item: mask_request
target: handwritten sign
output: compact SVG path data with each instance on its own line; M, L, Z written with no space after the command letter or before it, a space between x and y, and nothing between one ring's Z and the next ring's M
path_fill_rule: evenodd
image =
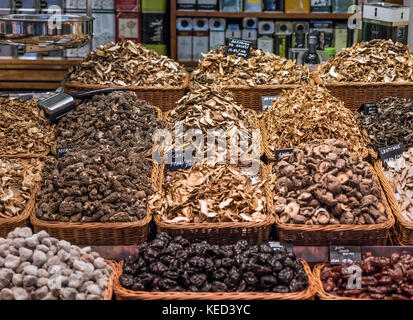
M228 55L234 54L240 57L247 58L250 56L251 42L235 39L231 39L228 45L227 52Z

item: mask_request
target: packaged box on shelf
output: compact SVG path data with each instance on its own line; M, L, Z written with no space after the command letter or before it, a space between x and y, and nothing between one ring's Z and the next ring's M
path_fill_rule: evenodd
M5 58L7 57L10 58L15 56L15 48L14 46L4 45L0 45L0 57Z
M284 0L264 0L264 11L275 12L284 12Z
M166 13L166 0L141 0L141 7L142 13Z
M237 24L228 24L228 26L225 35L225 40L227 45L231 39L241 39L242 37L242 33L239 25Z
M350 7L355 5L357 4L357 0L333 0L332 7L332 12L335 13L348 13Z
M139 12L140 12L140 0L115 0L115 7L116 11Z
M347 47L347 24L337 24L335 25L334 34L334 46L336 49L336 54L338 54L343 48Z
M258 29L258 18L246 17L248 18L243 18L243 24L242 24L244 29Z
M258 33L257 29L243 29L242 32L242 40L249 41L252 45L252 46L255 50L257 47L257 43Z
M221 0L219 1L220 11L225 12L242 12L243 10L243 0Z
M142 13L142 43L147 44L163 45L166 44L165 27L166 14L148 13Z
M101 0L102 2L102 10L115 10L115 0Z
M198 61L203 59L202 53L206 54L209 50L209 26L207 18L197 18L193 20L193 38L192 57L193 61Z
M202 11L217 11L218 9L218 0L198 0L197 3L197 10Z
M363 6L363 19L368 19L375 20L383 22L388 22L400 25L404 25L409 22L410 14L410 9L409 7L388 3L380 3L378 4L371 4Z
M49 13L49 11L52 14L58 13L55 11L51 12L48 9L52 6L56 6L60 8L62 14L64 11L64 0L41 0L40 3L40 12L43 13Z
M148 49L153 50L159 54L159 55L166 56L167 54L167 45L165 44L157 44L159 45L153 44L145 44L145 47Z
M65 7L66 11L75 10L79 9L78 8L78 0L66 0L65 3Z
M193 60L192 58L193 36L193 22L191 18L178 18L177 21L177 60L183 62L189 62Z
M295 48L307 48L307 41L310 28L309 22L303 21L294 21L292 25L293 29L293 42L292 46Z
M327 20L313 20L311 21L310 22L310 34L318 36L318 45L317 49L320 50L324 50L324 48L333 46L334 25L333 21Z
M195 0L177 0L177 10L190 11L195 11L197 7L197 1Z
M290 13L309 13L310 11L310 0L285 0L285 12Z
M262 0L244 0L244 11L249 12L261 12L262 10Z
M140 13L136 12L120 12L116 14L116 40L117 42L125 40L131 40L137 43L141 42L140 28L140 24L141 20Z
M331 12L331 0L311 0L311 4L310 9L311 7L311 12Z
M225 37L226 19L222 18L211 18L210 20L209 18L210 37L209 42L210 50L216 50L220 49L221 46L225 45Z
M92 15L94 19L93 27L94 33L93 41L92 42L92 47L94 51L98 45L99 46L116 41L116 21L115 12L113 11L111 12L100 13L94 12Z
M274 37L273 37L275 30L275 25L274 21L259 21L258 30L259 38L258 36L257 43L257 48L266 51L273 53L274 53Z
M13 0L12 3L12 11L19 14L34 14L39 12L40 6L40 1L38 0Z
M290 21L280 21L275 23L275 53L278 55L282 57L288 57L290 48L292 47L292 35L293 29L292 22Z

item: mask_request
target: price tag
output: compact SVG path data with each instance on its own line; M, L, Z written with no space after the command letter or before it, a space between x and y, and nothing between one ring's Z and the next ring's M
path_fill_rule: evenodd
M344 246L330 245L330 264L333 265L340 265L342 264L356 262L361 261L361 247L359 246Z
M168 153L168 163L167 167L168 171L188 170L188 169L192 167L194 160L194 155L195 151L193 152L191 157L189 159L185 158L185 151L173 151Z
M228 55L234 54L240 57L247 58L250 56L251 42L235 39L231 39L228 45L227 52Z
M383 165L387 165L387 162L401 158L403 154L406 150L404 145L402 144L395 144L397 145L393 145L381 148L378 149L379 155L382 160Z
M361 112L362 112L366 115L370 115L378 112L378 109L376 103L365 103L361 105L358 111Z
M56 157L59 158L63 157L66 153L70 151L70 147L66 147L68 146L64 147L58 148L56 150Z
M293 247L294 247L292 242L277 242L271 241L268 243L272 249L276 251L282 249L286 249L288 253L292 253L293 251Z
M287 154L291 154L293 153L293 149L291 148L287 148L289 149L279 149L275 151L275 155L276 161L279 161L279 159L282 155Z
M262 96L262 110L266 110L271 108L272 106L272 101L280 97L278 96Z

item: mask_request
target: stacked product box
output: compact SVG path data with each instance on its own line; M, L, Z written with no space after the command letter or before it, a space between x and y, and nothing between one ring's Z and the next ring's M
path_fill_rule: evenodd
M116 41L120 41L129 40L139 43L141 42L141 21L140 4L140 0L115 0L116 18Z
M0 0L0 15L6 15L11 13L11 4L10 0ZM14 55L13 51L11 46L4 45L0 45L0 58L4 58L13 57Z
M94 26L93 24L94 36L92 42L92 50L95 50L99 46L107 44L107 43L116 42L116 23L115 8L115 4L114 0L95 0L93 10ZM78 0L83 3L87 0Z
M166 4L166 0L141 0L142 24L142 42L147 48L155 51L161 55L167 55L167 44L166 29L167 21Z

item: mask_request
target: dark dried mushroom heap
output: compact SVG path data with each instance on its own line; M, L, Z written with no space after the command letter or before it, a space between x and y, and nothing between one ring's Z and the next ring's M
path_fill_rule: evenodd
M390 97L384 99L377 104L378 112L369 115L359 114L358 118L361 128L366 130L371 141L371 145L377 152L378 148L401 143L407 146L413 146L413 99L406 99Z
M321 278L324 290L329 293L334 295L362 299L409 300L413 300L413 255L406 253L393 253L390 258L388 257L373 256L371 253L367 253L361 262L356 262L351 265L347 264L332 267L330 266L324 268L321 272ZM361 268L362 275L361 280L361 288L357 289L353 287L358 279L351 280L350 278L355 272L349 270L349 266L355 266Z
M37 100L33 99L28 101L5 99L0 97L0 155L31 154L47 154L54 149L55 143L55 132L54 127L44 115L43 111L41 111L37 104Z
M77 106L76 110L69 113L58 122L56 132L58 147L69 147L73 150L88 148L95 148L101 145L109 145L109 146L123 149L130 148L141 151L149 151L152 147L152 137L155 130L163 127L163 121L159 120L157 110L146 102L138 99L135 93L131 91L118 91L105 95L96 95L91 99Z
M320 68L317 74L322 81L329 82L400 82L413 81L413 54L410 52L409 47L399 42L394 43L392 40L382 40L377 39L367 42L356 43L352 47L343 49L337 54L335 58L329 61Z
M248 59L234 55L227 55L227 49L224 45L220 50L207 53L194 71L191 76L192 82L196 84L207 85L216 84L221 86L236 85L250 86L265 85L296 84L303 84L308 82L309 76L309 72L308 68L298 64L294 61L286 59L265 51L251 49L250 56Z
M149 201L151 210L158 215L164 222L173 223L202 223L225 222L257 222L266 220L266 205L264 187L266 181L252 175L252 170L242 169L230 165L218 164L209 164L205 161L201 163L196 163L187 171L180 170L166 173L170 176L163 182L162 190L151 197Z
M165 56L161 56L154 51L146 49L144 45L128 40L123 42L115 43L109 43L103 46L97 47L95 51L90 52L81 63L70 70L66 77L66 81L71 81L89 84L113 85L124 86L155 86L159 87L172 86L183 86L187 75L185 68L173 60Z
M358 225L383 223L387 221L386 211L378 181L373 175L371 167L365 162L351 156L343 142L336 140L326 140L322 141L314 141L306 145L301 149L295 149L291 155L282 155L279 162L275 164L272 171L274 180L275 204L275 213L279 216L282 223L291 224L321 225L336 224L353 224Z
M163 233L157 235L154 241L140 245L138 254L128 257L125 262L120 280L121 286L136 291L179 291L202 292L271 292L284 293L304 291L309 286L308 277L301 263L292 252L287 254L285 250L275 251L267 244L250 246L243 240L234 245L211 245L206 242L196 242L192 243L180 236L171 239L167 234Z
M266 129L269 148L273 155L277 149L292 148L297 147L316 139L340 139L347 142L349 146L349 150L361 157L366 152L366 148L368 141L367 135L360 130L352 112L344 106L344 103L332 96L328 90L319 86L308 85L297 88L292 92L283 92L279 98L274 100L272 108L268 110L264 113L262 122Z
M65 157L58 159L48 159L44 171L41 191L37 194L38 204L36 214L38 218L46 221L77 222L133 222L143 219L147 213L147 197L153 193L151 181L152 164L141 155L131 151L119 151L105 146L98 149L68 152Z

